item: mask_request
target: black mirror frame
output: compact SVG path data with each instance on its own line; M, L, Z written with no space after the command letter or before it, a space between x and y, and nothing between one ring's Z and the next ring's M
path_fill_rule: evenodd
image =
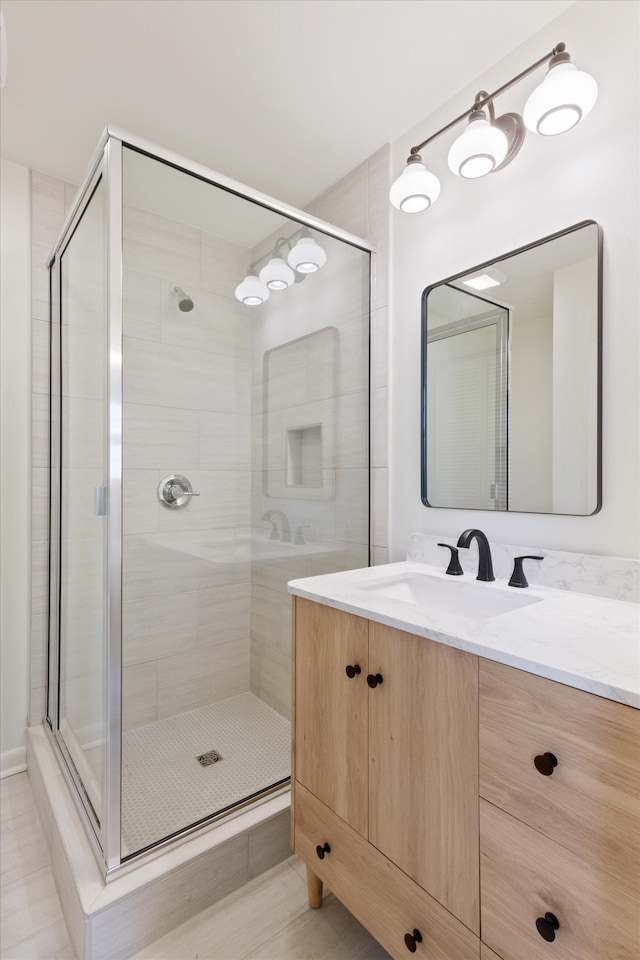
M596 515L602 508L602 473L603 373L603 231L599 223L591 219L587 219L535 241L488 260L428 286L423 291L421 298L421 417L420 444L421 476L421 500L424 506L431 509L474 510L489 512L486 508L468 507L449 507L435 506L429 503L427 495L427 448L426 444L427 426L427 378L426 374L427 328L427 300L430 292L439 287L518 255L543 244L567 235L588 226L595 226L597 230L597 388L597 475L596 480L597 500L595 508L590 514L565 514L559 513L547 514L540 511L518 511L514 510L494 511L501 513L523 513L542 516L577 516L586 517Z

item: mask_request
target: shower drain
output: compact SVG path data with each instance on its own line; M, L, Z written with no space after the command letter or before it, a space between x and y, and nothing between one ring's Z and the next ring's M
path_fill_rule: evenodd
M201 755L197 756L197 759L202 766L207 766L218 762L223 759L221 755L215 750L211 750Z

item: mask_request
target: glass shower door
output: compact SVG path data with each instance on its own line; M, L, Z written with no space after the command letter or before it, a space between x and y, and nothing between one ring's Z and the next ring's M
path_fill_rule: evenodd
M105 185L100 177L59 259L59 297L60 323L55 329L59 336L59 370L53 371L60 393L59 508L59 591L58 734L99 831L101 824L105 753L106 717L105 703L106 627L106 511L107 437L105 242Z

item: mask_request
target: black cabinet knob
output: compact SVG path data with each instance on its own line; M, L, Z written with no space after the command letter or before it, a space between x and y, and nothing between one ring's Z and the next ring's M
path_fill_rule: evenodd
M407 948L410 952L415 953L417 948L417 944L422 942L423 938L419 930L414 928L413 933L406 933L404 937L404 941Z
M546 751L544 754L535 756L534 760L534 764L539 773L545 776L549 776L553 774L554 768L558 765L558 761L554 754Z
M536 919L536 927L541 937L548 942L553 942L556 936L556 932L559 928L560 924L556 916L550 912L546 912L544 917L540 917Z
M323 860L326 854L330 854L331 850L329 843L325 842L322 846L317 844L316 849L316 853L319 859Z
M371 688L375 688L379 684L383 684L383 679L382 674L378 673L374 675L370 673L367 677L367 683Z
M361 668L358 663L353 665L347 665L345 669L346 675L351 679L360 674L361 672Z

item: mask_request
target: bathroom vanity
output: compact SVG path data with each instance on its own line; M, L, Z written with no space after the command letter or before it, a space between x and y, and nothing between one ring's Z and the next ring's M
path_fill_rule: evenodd
M422 564L402 563L293 582L293 795L292 846L307 866L310 906L320 907L324 883L395 958L412 953L430 960L633 960L640 952L640 660L636 605L544 589L516 591L501 583L479 585L469 576L455 578L461 591L439 609L420 603L419 580L408 593L404 588L422 575L445 590L453 580ZM518 606L480 620L454 612L470 589L490 590L497 609L519 597ZM582 656L574 657L573 644L579 642Z

